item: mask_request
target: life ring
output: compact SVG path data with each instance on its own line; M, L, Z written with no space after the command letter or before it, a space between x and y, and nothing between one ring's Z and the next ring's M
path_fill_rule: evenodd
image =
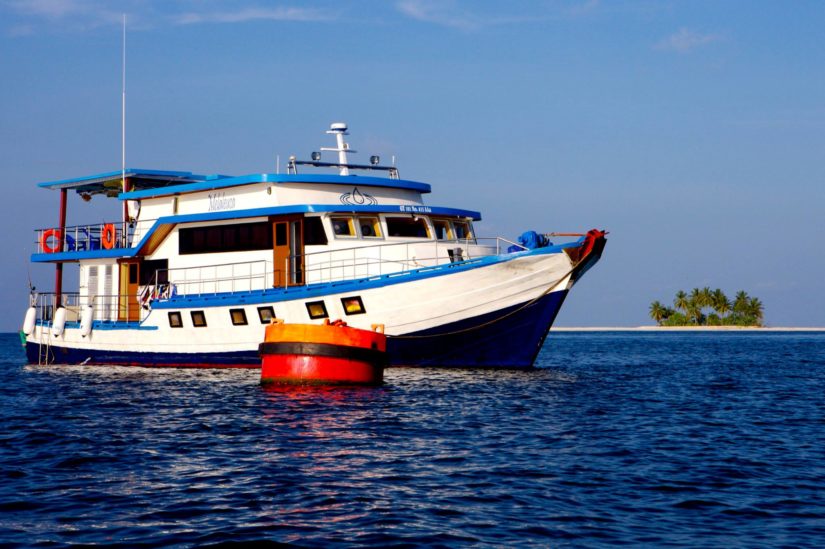
M62 234L60 229L48 229L43 232L40 243L41 247L45 253L55 253L61 250L62 246ZM53 246L49 243L50 238L54 238L55 242Z
M115 245L116 236L116 232L114 224L111 223L103 225L102 229L101 238L101 242L104 249L113 249Z

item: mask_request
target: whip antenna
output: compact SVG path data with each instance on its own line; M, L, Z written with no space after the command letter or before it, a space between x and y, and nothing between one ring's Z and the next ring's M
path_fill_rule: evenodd
M122 187L124 192L126 191L125 170L125 149L126 131L125 127L126 121L126 41L126 14L123 14L122 39L122 115L121 119L122 125L122 160L121 164L122 168Z

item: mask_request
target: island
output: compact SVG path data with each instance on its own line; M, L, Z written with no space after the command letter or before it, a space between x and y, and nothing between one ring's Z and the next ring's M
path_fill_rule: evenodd
M749 296L744 290L737 292L732 303L721 289L711 290L708 286L702 289L694 288L689 294L681 290L677 292L673 301L674 308L667 307L657 300L651 303L649 310L649 316L660 326L735 326L762 327L764 318L764 306L758 298Z

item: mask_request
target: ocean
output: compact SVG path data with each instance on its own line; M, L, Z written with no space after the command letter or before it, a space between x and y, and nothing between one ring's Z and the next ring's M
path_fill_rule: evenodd
M310 547L340 546L413 547L616 547L825 547L825 333L705 333L563 332L550 335L532 371L389 369L383 386L375 388L261 388L257 371L25 366L17 334L0 335L0 545L30 547L77 544L119 544L133 546L204 546L234 542L267 541Z

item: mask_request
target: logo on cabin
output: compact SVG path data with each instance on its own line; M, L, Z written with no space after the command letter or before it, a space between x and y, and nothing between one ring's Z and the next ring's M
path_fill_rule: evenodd
M222 192L208 195L209 203L209 212L213 212L227 210L235 208L235 198L233 197L226 198L225 193Z
M371 195L360 191L355 186L352 192L340 194L340 202L345 205L374 205L378 204L377 199Z

